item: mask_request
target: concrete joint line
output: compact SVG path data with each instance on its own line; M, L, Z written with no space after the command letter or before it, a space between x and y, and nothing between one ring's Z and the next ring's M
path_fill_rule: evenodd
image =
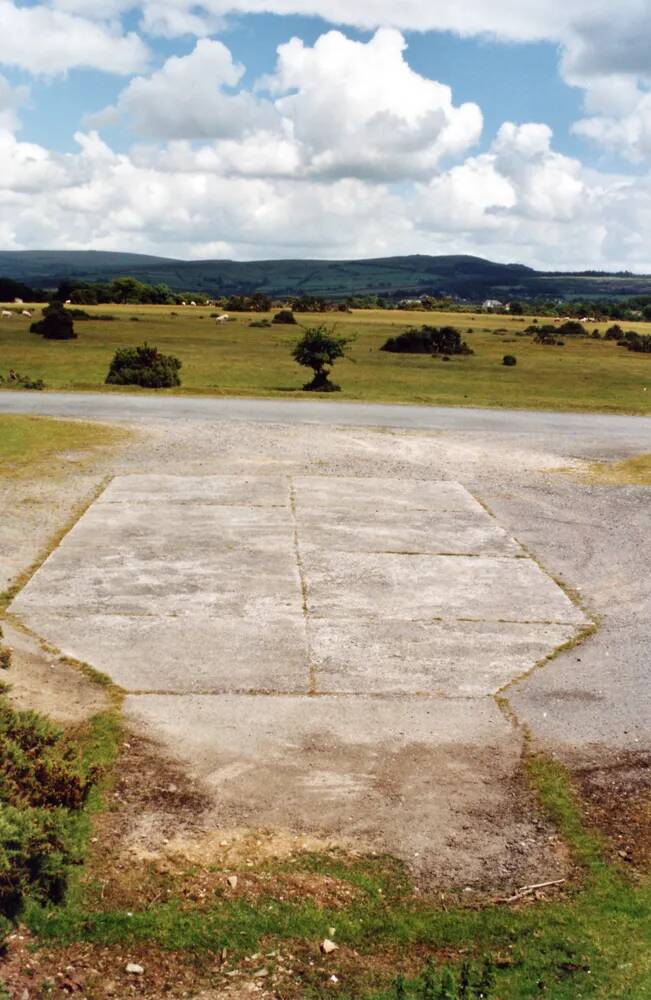
M314 696L317 692L317 683L316 670L312 660L309 632L308 592L304 568L301 557L296 504L296 492L293 478L289 476L289 508L291 516L293 529L293 544L301 590L301 603L305 627L308 681L308 693Z

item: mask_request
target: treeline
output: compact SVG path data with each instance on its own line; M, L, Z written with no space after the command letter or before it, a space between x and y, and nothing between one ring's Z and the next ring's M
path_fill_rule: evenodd
M209 300L205 295L196 295L192 292L178 293L171 290L167 284L161 283L153 285L141 282L131 276L117 277L109 282L95 282L91 283L67 280L60 283L53 298L59 301L80 305L119 304L145 304L170 305L193 301L199 304L208 304Z
M7 302L12 302L17 299L27 302L43 302L48 301L48 296L47 292L41 289L35 289L23 283L8 278L0 277L0 301Z
M381 309L432 312L487 312L498 315L559 318L594 322L651 320L651 295L639 295L616 299L577 299L523 298L504 301L491 300L490 304L446 294L421 294L411 298L397 297L398 293L351 295L342 300L311 294L272 296L262 291L225 295L174 291L165 283L149 284L130 276L121 276L110 281L88 282L71 279L62 280L54 292L31 287L22 282L0 276L0 301L10 302L16 299L28 302L58 301L78 306L121 304L144 305L214 305L228 312L268 312L277 308L290 308L297 313L320 313L361 309Z

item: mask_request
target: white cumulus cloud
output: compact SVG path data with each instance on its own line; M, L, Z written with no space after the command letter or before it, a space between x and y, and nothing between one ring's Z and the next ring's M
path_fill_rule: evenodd
M0 0L0 33L3 43L0 49L0 65L17 67L37 75L54 75L78 67L89 67L121 74L130 74L143 68L148 60L148 48L136 33L124 34L118 24L102 24L66 11L52 9L44 5L18 6L10 0Z
M161 68L147 77L134 77L122 92L116 105L90 117L91 124L100 125L125 116L138 134L147 137L178 139L194 139L210 137L232 137L264 125L273 109L246 91L235 94L228 93L227 88L237 87L245 69L235 63L228 48L219 41L203 39L198 41L193 52L185 57L171 56Z

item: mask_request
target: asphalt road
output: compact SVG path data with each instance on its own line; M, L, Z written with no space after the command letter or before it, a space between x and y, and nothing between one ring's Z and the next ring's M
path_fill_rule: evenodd
M651 417L538 411L432 407L424 406L268 399L168 396L130 394L43 392L0 391L0 412L94 419L155 420L221 420L292 424L307 423L335 426L368 426L524 435L535 434L598 438L604 446L626 445L651 448Z

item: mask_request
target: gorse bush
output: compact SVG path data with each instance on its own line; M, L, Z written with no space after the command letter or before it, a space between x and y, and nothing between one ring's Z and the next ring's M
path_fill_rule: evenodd
M637 333L636 331L626 331L623 336L619 341L618 346L624 347L630 351L637 353L651 353L651 336Z
M502 363L503 365L509 367L515 366L517 363L517 358L513 355L508 354L503 356Z
M277 324L281 324L296 325L296 320L293 311L289 310L282 310L274 315L272 323Z
M66 889L71 865L80 862L77 828L78 819L99 772L97 766L85 765L78 746L57 727L35 712L15 710L4 695L0 693L0 915L5 918L16 918L28 896L42 902L61 902ZM9 652L0 642L3 666L8 667L11 661L3 656Z
M43 309L43 319L32 323L29 331L41 335L46 339L61 340L76 339L77 335L74 331L73 317L64 307L63 303L55 300Z
M78 748L63 732L36 713L15 711L4 696L0 696L0 914L11 919L18 915L27 896L43 902L61 902L67 886L71 865L80 862L76 823L98 774L97 768L83 766Z
M116 352L105 380L107 384L124 385L136 385L147 388L162 388L180 386L179 373L182 363L177 357L160 354L156 347L145 344L136 347L120 349Z
M380 349L387 352L441 355L469 355L474 353L462 339L458 330L452 326L434 327L425 325L419 329L413 328L387 340Z

